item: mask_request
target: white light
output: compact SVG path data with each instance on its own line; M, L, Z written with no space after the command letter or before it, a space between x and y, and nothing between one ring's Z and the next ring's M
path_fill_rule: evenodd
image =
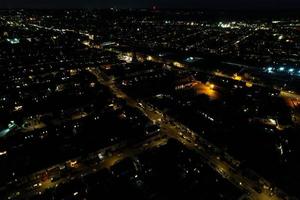
M288 72L294 72L294 69L292 68L288 70L290 71Z
M276 120L273 119L269 119L269 121L272 125L276 125Z
M279 69L280 71L284 71L285 68L284 67L280 67Z
M20 41L18 38L15 38L11 39L6 39L9 43L13 44L17 44L21 42Z
M272 72L273 68L272 67L268 67L267 69L268 73L272 73L273 71Z
M98 156L101 161L104 157L100 152L98 155Z

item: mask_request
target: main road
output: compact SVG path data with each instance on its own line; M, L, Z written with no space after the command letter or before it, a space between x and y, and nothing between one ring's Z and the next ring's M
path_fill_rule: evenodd
M228 155L226 159L221 159L216 152L220 152L220 150L212 144L207 141L199 135L193 132L185 126L167 116L159 110L150 105L135 100L128 96L118 88L113 80L106 77L98 68L88 68L89 71L95 75L100 83L109 87L117 97L124 99L129 105L139 109L154 122L161 126L162 133L168 136L176 139L181 142L187 147L196 151L208 164L225 178L235 185L247 191L251 199L256 200L271 200L290 199L285 193L283 199L277 195L278 191L283 194L278 188L269 187L271 184L266 180L261 177L260 182L252 180L243 176L241 170L232 163L234 159ZM120 153L115 156L109 157L104 163L109 162L108 166L115 163L123 157L124 153ZM144 149L146 143L143 143L141 147L129 151L131 152L135 152L139 149ZM44 29L48 27L46 27L31 24L32 27ZM79 32L80 35L90 36L91 34ZM63 31L60 29L52 29L52 31ZM43 188L42 184L38 184L39 188ZM64 30L65 31L77 32L73 30ZM264 185L260 185L263 181ZM58 183L51 183L52 185ZM105 164L101 167L106 166Z
M221 159L218 152L222 151L199 135L192 131L187 127L168 116L158 109L151 105L134 99L130 97L120 89L117 86L114 80L108 77L99 69L94 67L86 69L98 78L97 79L101 84L105 85L118 97L126 101L128 105L137 108L145 114L148 118L161 127L161 132L172 138L174 138L183 144L188 148L196 151L206 163L222 176L238 187L246 191L251 199L256 200L273 200L288 199L290 198L279 189L274 187L270 187L271 185L268 181L261 177L257 180L252 180L242 175L242 172L239 168L236 160L226 153L226 158ZM278 196L279 193L283 194L283 198Z

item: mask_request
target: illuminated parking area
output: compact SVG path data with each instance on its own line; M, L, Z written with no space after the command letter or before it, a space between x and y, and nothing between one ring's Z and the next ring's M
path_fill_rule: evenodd
M263 71L269 74L278 74L285 75L296 76L300 77L300 68L296 66L279 65L273 65L275 66L271 65L273 66L268 66L263 68Z

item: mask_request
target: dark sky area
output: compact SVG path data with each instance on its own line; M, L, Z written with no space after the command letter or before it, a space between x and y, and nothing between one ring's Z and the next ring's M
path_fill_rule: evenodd
M211 9L300 9L300 0L0 0L0 7L3 8L106 8L110 7L125 8L149 8L155 5L160 8L188 8Z

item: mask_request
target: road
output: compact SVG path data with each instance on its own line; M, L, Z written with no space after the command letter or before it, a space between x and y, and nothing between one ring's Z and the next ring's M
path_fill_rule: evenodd
M117 97L124 99L130 106L138 108L155 123L159 124L161 127L161 132L168 136L176 139L185 145L185 146L198 152L205 162L211 166L218 173L235 185L247 191L250 197L254 200L277 200L281 199L274 191L279 189L272 188L272 191L263 187L258 183L243 176L241 171L235 166L232 163L233 158L220 159L216 152L221 152L218 148L184 126L173 119L167 116L157 109L150 105L134 100L128 96L117 87L113 80L105 78L105 75L98 69L94 68L90 68L89 71L95 75L100 83L109 87ZM74 163L76 161L73 168L77 175L70 177L71 178L78 176L82 176L82 172L87 173L91 173L96 171L105 167L110 167L127 156L135 154L144 150L147 143L144 142L135 148L127 148L106 158L99 164L94 166L97 168L89 166L88 167L82 164L80 158L68 161L64 164ZM49 178L42 182L37 182L41 180L39 177L38 179L30 182L26 182L25 188L20 195L31 195L33 190L38 193L42 192L47 188L55 187L59 183L67 182L69 178L68 178L60 179L57 181L49 181ZM154 140L150 139L151 143L147 148L159 146L163 144L159 140ZM262 178L260 178L266 185L270 185L269 182ZM255 188L259 187L263 191L257 192ZM46 28L31 24L37 28L45 29ZM92 157L98 157L98 152L92 155ZM63 31L60 29L50 29L54 31ZM73 30L63 30L65 31L69 31L73 32ZM78 33L83 34L88 35L85 33Z
M27 198L31 197L35 195L42 194L45 190L57 187L60 184L66 183L73 180L77 178L83 177L96 172L102 169L106 168L110 168L117 163L126 158L134 156L148 150L159 147L166 144L169 139L163 135L159 134L144 140L136 144L128 146L125 142L101 149L95 152L88 154L87 157L78 157L50 167L25 177L21 178L17 183L13 183L6 187L0 188L0 199L10 199ZM9 191L7 191L7 188L13 188ZM101 154L101 158L100 160L99 154Z
M3 199L10 197L29 197L33 195L42 193L47 189L56 187L60 184L94 173L104 168L109 168L124 158L136 155L143 152L144 150L158 147L167 143L168 138L174 138L182 143L188 148L197 152L206 163L222 176L238 187L246 190L250 197L254 200L275 200L280 199L274 191L274 187L271 192L269 189L265 189L258 183L243 176L241 171L235 166L232 163L233 158L220 159L218 152L221 152L218 148L201 137L183 125L166 115L156 108L149 104L132 99L118 88L113 80L106 77L99 69L93 68L87 69L95 75L100 83L109 87L116 96L123 99L131 106L139 109L151 120L155 123L161 126L161 133L168 137L159 135L148 139L130 147L123 144L119 144L91 153L85 158L80 157L72 159L60 164L55 165L24 178L17 184L17 188L5 195ZM68 169L67 175L60 178L61 170ZM103 152L111 152L113 153L103 155L102 161L98 158L99 153L104 154ZM258 187L262 189L261 193L254 189ZM261 180L269 185L267 181L260 177ZM57 180L55 177L59 177Z
M128 105L139 109L155 123L160 125L162 134L165 134L170 137L176 139L189 148L194 150L200 154L204 161L208 164L217 172L236 186L245 190L253 200L278 200L282 199L273 191L281 191L277 188L269 188L265 189L258 181L251 180L247 178L242 175L242 171L236 166L232 163L239 163L236 160L227 154L226 159L220 159L218 152L222 152L216 146L210 143L199 135L192 131L187 127L168 116L156 108L151 105L147 104L143 102L139 102L130 97L117 87L115 82L111 79L107 78L98 68L89 68L88 70L97 77L98 81L102 84L110 88L113 93L118 97L126 101ZM265 187L268 185L272 185L268 181L261 177L260 176L259 180L264 183ZM256 191L258 187L261 191Z

